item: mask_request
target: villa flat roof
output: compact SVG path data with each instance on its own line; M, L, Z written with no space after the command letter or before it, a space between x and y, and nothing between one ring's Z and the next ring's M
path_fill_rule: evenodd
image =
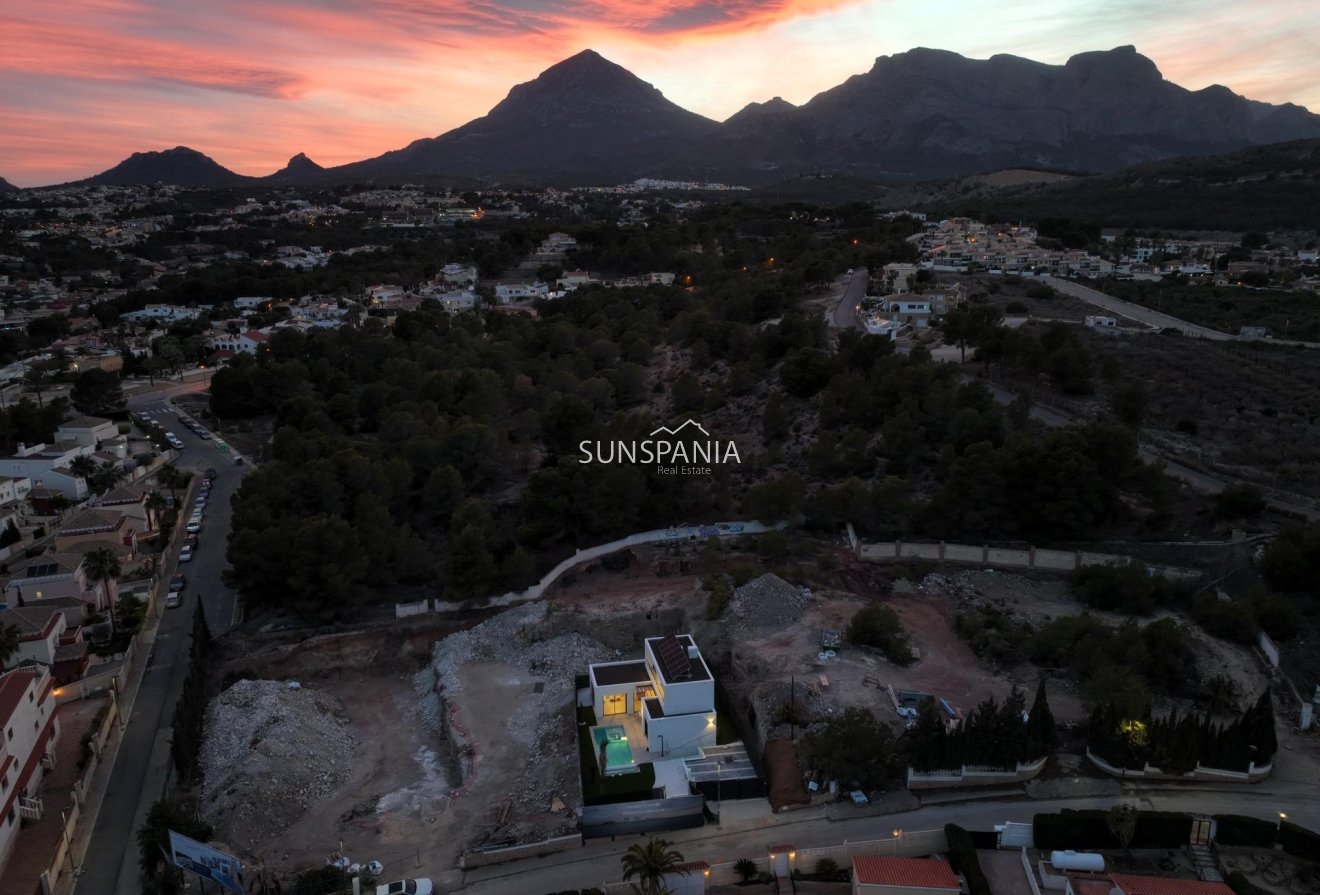
M633 683L650 683L650 677L644 661L631 661L629 662L594 665L590 667L591 675L597 684L606 686Z
M658 672L664 679L664 683L685 683L693 681L711 680L711 675L698 649L696 657L689 657L686 652L696 644L689 635L680 635L670 638L662 637L646 638L657 661ZM683 651L681 656L675 655L676 663L687 663L683 670L688 672L687 676L673 673L677 670L667 666L665 658L662 654L661 645L667 640L676 641Z
M654 719L663 718L665 714L662 704L658 698L647 698L645 701L647 712L650 718Z

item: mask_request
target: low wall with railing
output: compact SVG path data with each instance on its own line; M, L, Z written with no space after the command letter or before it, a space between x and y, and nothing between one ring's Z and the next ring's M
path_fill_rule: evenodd
M612 542L578 550L575 554L560 562L537 583L520 592L509 592L477 601L478 605L485 607L501 607L539 599L561 576L572 569L629 547L659 543L674 543L718 537L730 537L768 533L776 527L756 522L727 522L708 525L665 529L636 533ZM395 617L399 619L430 612L458 611L467 608L473 601L444 601L437 598L412 602L396 604Z
M1058 550L1031 546L1018 548L936 542L891 541L893 542L859 543L856 548L857 556L864 561L875 562L914 560L1008 568L1033 569L1049 571L1071 571L1087 565L1124 565L1137 561L1128 556L1077 550ZM1200 577L1200 571L1173 567L1147 567L1153 571L1175 580L1188 580Z
M947 787L1000 785L1026 781L1034 778L1041 772L1049 758L1043 757L1033 762L1017 764L1015 769L976 765L965 765L958 769L938 770L919 772L908 767L907 784L909 789L931 789Z
M1121 779L1162 780L1213 782L1229 782L1252 783L1259 782L1269 777L1273 769L1273 763L1257 766L1254 762L1250 763L1247 771L1243 772L1206 767L1198 762L1194 770L1181 774L1169 773L1148 764L1142 769L1125 769L1111 765L1088 749L1086 755L1089 761L1102 772Z

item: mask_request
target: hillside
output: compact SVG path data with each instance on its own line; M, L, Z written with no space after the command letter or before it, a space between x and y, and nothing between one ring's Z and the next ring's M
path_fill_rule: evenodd
M1112 227L1233 230L1320 229L1320 140L1304 140L1245 149L1220 156L1173 159L1139 165L1116 172L1068 179L1058 182L996 187L974 177L888 192L882 204L894 208L919 206L935 212L973 214L984 219L1033 220L1049 216L1069 217Z

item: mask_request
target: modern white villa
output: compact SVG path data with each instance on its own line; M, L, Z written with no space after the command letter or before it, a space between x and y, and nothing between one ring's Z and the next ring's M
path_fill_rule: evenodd
M643 660L592 664L589 669L591 700L599 727L593 732L602 755L602 768L606 774L627 773L643 761L700 756L702 749L716 746L716 718L714 680L691 635L667 635L645 639Z

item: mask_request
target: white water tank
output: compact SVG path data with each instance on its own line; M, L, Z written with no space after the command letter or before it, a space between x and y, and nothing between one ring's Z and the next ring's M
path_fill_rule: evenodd
M1062 870L1074 870L1104 872L1105 864L1102 854L1082 853L1071 850L1064 851L1056 850L1050 853L1050 863L1056 868Z

